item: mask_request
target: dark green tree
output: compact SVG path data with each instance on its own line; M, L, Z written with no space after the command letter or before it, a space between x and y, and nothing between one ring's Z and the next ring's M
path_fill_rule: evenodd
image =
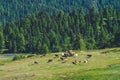
M0 25L0 51L5 48L5 44L3 31L2 27Z

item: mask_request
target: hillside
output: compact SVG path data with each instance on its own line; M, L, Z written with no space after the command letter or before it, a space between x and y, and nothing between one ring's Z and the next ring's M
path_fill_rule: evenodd
M1 57L1 54L0 57L0 80L119 80L120 78L120 48L113 48L109 49L98 50L88 51L73 51L79 55L76 57L67 57L68 61L64 63L63 62L60 58L62 52L56 53L48 54L45 56L39 55L35 55L35 56L19 60L13 61L12 62L12 58L8 56ZM87 56L89 54L93 55L92 56L88 61L87 63L81 62L77 62L77 64L72 64L72 61L78 61L88 59ZM48 63L49 58L50 59L53 59L53 61ZM60 56L56 58L55 58L55 54L57 54ZM37 64L33 62L38 62ZM20 55L19 53L18 55Z
M120 0L0 0L0 80L119 80L120 78L120 20Z
M98 11L101 6L103 8L112 6L116 9L119 9L120 7L120 1L118 0L0 0L0 22L5 25L7 21L8 22L9 22L21 19L22 18L29 14L30 14L34 13L33 14L41 10L44 10L50 13L55 12L53 11L58 11L62 10L66 12L70 12L74 9L78 9L79 11L80 7L83 7L84 9L84 11L86 11L91 7L95 7L97 11Z

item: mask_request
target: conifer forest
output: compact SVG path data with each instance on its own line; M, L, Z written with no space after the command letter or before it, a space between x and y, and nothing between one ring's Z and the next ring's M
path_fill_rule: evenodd
M52 52L58 52L68 50L70 49L75 50L88 50L99 49L115 47L120 47L120 1L118 0L0 0L0 49L1 53L2 51L6 53L38 53L40 54Z

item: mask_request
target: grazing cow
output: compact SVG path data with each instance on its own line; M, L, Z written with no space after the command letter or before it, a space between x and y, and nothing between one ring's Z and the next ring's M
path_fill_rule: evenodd
M56 54L55 53L54 58L58 58L59 56L60 55Z
M88 59L83 60L77 61L80 63L87 63L88 61Z
M41 58L47 55L45 54L44 54L40 56Z
M78 55L79 54L74 54L74 57L77 57Z
M62 57L59 58L62 60L64 60L64 58Z
M59 55L57 54L55 54L55 57L59 57Z
M66 51L63 55L62 53L62 57L67 57L74 56L74 52L71 50Z
M61 60L63 60L67 59L67 57L60 57Z
M48 62L48 63L53 61L53 59L49 59Z
M53 58L58 58L60 56L57 54L55 54Z
M64 53L60 54L63 56L64 56Z
M80 60L79 63L82 63L84 61Z
M92 56L93 55L89 54L88 53L87 58L91 58Z
M46 54L43 54L43 56L46 56Z
M77 61L76 60L71 63L73 64L77 64Z
M84 60L83 63L87 63L88 61L89 60Z
M38 62L36 61L34 61L34 64L38 64Z
M70 55L68 56L73 56L74 54L75 53L71 50L69 50L66 52Z
M61 57L67 57L70 56L66 53L63 53L65 54Z
M68 60L66 57L62 63L66 63Z

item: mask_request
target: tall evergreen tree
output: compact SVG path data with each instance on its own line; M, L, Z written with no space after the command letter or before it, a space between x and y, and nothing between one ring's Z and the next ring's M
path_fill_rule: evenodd
M2 27L0 25L0 51L5 48L5 44L3 31Z

